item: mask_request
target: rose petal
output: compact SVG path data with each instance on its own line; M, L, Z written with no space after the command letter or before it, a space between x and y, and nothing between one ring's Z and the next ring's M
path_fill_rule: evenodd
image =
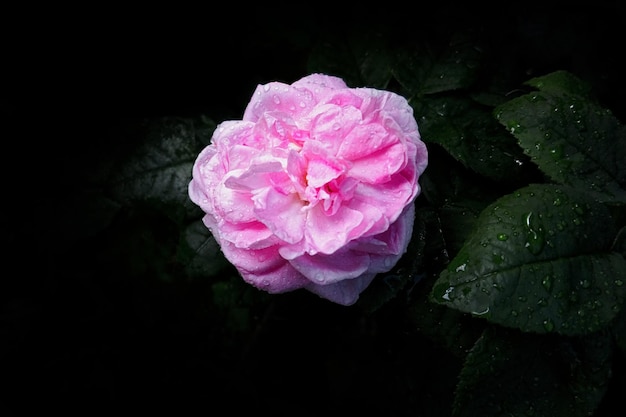
M286 292L301 288L309 284L309 281L296 270L286 261L278 255L277 247L273 246L260 250L256 250L252 251L239 248L227 242L222 245L222 250L225 256L231 263L235 265L245 281L263 290L273 293L277 293Z
M361 181L372 184L377 184L387 182L392 178L390 177L406 165L406 149L404 145L400 143L396 143L388 147L371 153L365 157L352 161L352 165L349 171L349 175Z
M354 196L350 203L351 207L363 202L376 207L383 212L383 214L390 222L394 222L406 205L410 203L414 197L415 193L416 184L408 181L402 176L396 174L388 182L381 184L371 184L361 183L355 191Z
M280 239L288 243L296 243L303 239L304 235L305 219L305 214L302 208L303 204L296 194L284 194L279 192L273 188L268 187L256 193L253 198L256 217L275 235Z
M320 285L312 283L305 286L307 290L325 299L341 305L348 306L355 304L361 294L370 284L375 277L376 273L366 273L356 278L348 279L327 285Z
M366 272L370 263L370 259L368 254L361 252L344 250L330 255L318 254L313 256L305 254L290 261L292 266L302 274L314 283L326 285L347 279L355 278Z
M257 86L255 90L251 101L244 111L243 121L256 122L262 118L266 113L273 112L279 112L289 114L294 120L309 112L315 103L313 95L308 89L299 89L294 86L278 82L272 82L267 84Z
M233 223L222 221L216 224L219 226L217 230L222 240L229 242L240 248L251 249L261 249L278 243L277 239L271 231L262 223L257 221L246 223Z
M216 213L225 221L233 223L248 223L256 219L253 211L254 207L251 194L248 190L242 189L234 189L227 186L223 181L215 186L214 197L214 205Z
M330 89L339 89L348 88L344 81L340 78L335 76L331 76L324 74L317 73L313 73L298 80L292 84L295 87L308 87L315 86L322 87Z
M305 236L308 245L307 252L314 254L319 252L325 254L332 254L344 245L349 239L349 235L353 229L359 226L363 219L363 214L351 209L347 207L342 207L333 215L327 215L322 208L318 206L308 211L305 227Z

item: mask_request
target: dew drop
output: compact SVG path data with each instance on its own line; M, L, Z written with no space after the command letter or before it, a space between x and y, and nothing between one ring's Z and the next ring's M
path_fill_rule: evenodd
M441 298L447 301L452 301L451 293L452 294L454 290L454 287L450 287L448 288L447 288Z
M525 246L532 254L536 255L540 253L543 249L545 245L545 238L543 228L539 225L537 225L532 212L526 214L525 223L527 230L527 240Z
M574 204L572 207L573 210L579 215L585 214L584 213L584 209L578 204Z
M542 284L546 291L550 292L552 288L553 280L552 281L552 276L548 275L546 275L542 280Z
M543 321L543 326L546 331L549 332L553 331L554 327L554 323L551 320L547 319Z
M480 311L473 311L471 312L474 316L475 315L481 316L487 314L489 311L490 310L488 306L486 308Z

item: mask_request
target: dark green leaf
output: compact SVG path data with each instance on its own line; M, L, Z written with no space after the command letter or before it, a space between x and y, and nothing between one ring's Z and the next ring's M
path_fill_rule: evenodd
M591 87L589 84L578 78L569 72L560 70L538 77L533 78L524 83L539 90L552 93L562 93L581 96L582 97L590 97L591 91Z
M479 62L481 58L481 53L470 40L460 37L451 41L449 47L439 53L434 52L425 45L412 49L401 49L397 52L392 73L399 83L413 95L419 96L457 90L470 87L475 80Z
M134 201L149 201L153 204L167 207L173 217L177 218L194 215L198 212L197 207L188 199L188 186L192 173L192 167L200 148L209 141L212 125L210 120L203 118L180 118L172 117L145 121L139 132L143 137L140 145L129 157L116 167L110 180L112 196L124 203L130 203Z
M473 228L474 223L482 210L498 196L493 187L485 186L485 181L472 171L467 169L447 155L443 156L441 148L432 144L429 148L429 166L420 179L423 194L436 209L432 214L432 222L437 224L438 230L441 235L442 247L451 258L456 254ZM428 244L437 241L431 237Z
M528 177L529 159L511 136L494 120L488 108L476 105L472 100L464 98L436 97L438 98L425 98L412 101L415 113L420 115L418 121L423 140L441 145L456 159L462 163L465 167L485 177L498 182L518 183L525 182Z
M621 311L616 317L613 322L611 328L616 344L626 358L626 309L623 305Z
M441 274L432 291L434 301L484 318L492 322L530 332L556 332L569 335L584 334L595 331L607 325L619 311L626 295L626 261L622 255L610 250L616 231L607 208L585 193L569 187L537 183L500 198L483 210L475 224L475 228L458 254Z
M415 299L408 308L408 315L416 330L428 337L437 345L449 352L456 358L463 359L479 337L485 324L473 319L470 315L431 302L426 295L432 284L432 280L420 282L416 287L416 294L411 298Z
M501 190L492 183L488 182L482 177L453 158L439 145L433 143L429 145L429 165L419 180L423 195L432 206L439 207L450 205L467 207L477 214L488 204L501 195Z
M355 32L349 39L351 47L363 81L363 86L381 89L385 89L391 78L391 59L385 38L381 34L367 32L361 33Z
M495 108L494 113L497 119L503 125L516 137L524 151L539 167L543 172L556 182L573 186L594 194L600 201L613 201L626 202L626 129L609 110L604 109L583 95L587 90L584 84L566 73L560 72L543 77L532 79L528 84L540 89L511 100Z
M611 372L611 342L608 333L596 333L583 338L559 339L540 336L523 335L500 328L488 328L469 353L459 379L454 405L453 417L496 416L529 416L580 417L592 415L605 395Z
M183 235L178 250L178 257L180 262L185 265L186 272L190 278L209 278L215 276L225 268L230 265L224 256L217 242L209 230L200 219L192 223L183 231Z

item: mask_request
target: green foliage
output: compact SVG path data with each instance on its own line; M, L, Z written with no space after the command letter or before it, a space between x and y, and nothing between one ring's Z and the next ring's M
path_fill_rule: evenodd
M621 254L611 251L611 244L616 232L607 208L577 189L549 184L535 184L523 188L510 195L504 196L483 210L464 246L441 274L433 289L433 296L435 301L502 325L518 328L526 332L555 332L567 335L579 335L597 331L607 326L621 308L626 296L626 284L620 275L626 270L626 261Z
M524 151L552 181L577 187L582 191L591 193L600 201L613 201L626 202L626 167L623 163L626 159L626 129L609 110L603 108L593 101L585 94L588 89L585 85L570 74L561 71L529 80L527 84L538 89L502 104L494 109L495 116L517 139Z
M481 415L498 416L513 415L588 416L593 414L607 390L607 382L611 376L611 342L608 333L604 332L579 338L565 339L543 337L490 327L480 337L467 355L457 388L454 406L454 415L460 417Z

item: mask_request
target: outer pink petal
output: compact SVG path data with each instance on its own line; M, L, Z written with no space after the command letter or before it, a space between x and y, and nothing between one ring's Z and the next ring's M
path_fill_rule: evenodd
M374 251L370 246L368 250L371 260L369 271L378 273L387 272L393 268L406 251L412 236L415 213L415 208L414 204L410 204L405 209L398 219L391 225L387 231L373 237L368 241L376 246ZM365 248L357 244L352 247L355 250ZM365 240L364 244L368 243Z
M349 306L355 303L358 299L362 291L364 291L370 284L375 277L375 273L366 273L356 278L348 279L333 284L325 285L320 285L312 283L308 284L305 288L309 291L323 298L344 306Z
M192 172L192 179L188 187L190 199L201 207L205 212L212 209L210 198L212 194L212 189L219 181L224 172L222 165L219 161L219 158L214 158L216 154L216 149L212 146L207 146L201 151L193 165Z
M353 92L362 97L363 101L360 108L364 115L364 119L369 123L379 123L386 128L392 131L399 133L410 134L418 131L418 126L413 114L413 110L405 98L394 93L368 88L356 88Z
M424 172L428 164L428 151L425 143L421 141L420 136L417 134L417 138L413 138L412 144L415 146L415 150L409 149L409 155L415 155L416 167L418 177Z
M214 192L214 202L215 212L223 219L228 222L235 223L247 223L255 220L253 209L254 208L250 192L247 190L239 190L228 187L222 182L215 185Z
M370 259L368 254L361 252L343 250L339 252L331 255L318 254L313 256L305 254L290 261L293 267L315 284L327 285L338 282L342 280L357 278L367 271L370 264Z
M214 131L211 141L212 145L216 147L217 150L225 155L236 145L241 145L253 147L257 147L258 143L253 139L252 130L255 124L245 121L226 121L219 124Z
M266 112L282 112L288 114L295 120L311 111L316 102L311 92L305 89L299 89L291 85L278 82L273 82L266 84L257 86L254 92L252 99L244 111L243 121L256 122L262 118Z
M277 247L273 246L262 250L249 250L238 248L227 242L223 242L221 247L225 256L238 270L246 282L251 284L260 289L273 293L280 293L302 288L311 282L303 276L278 254Z
M313 73L298 80L291 85L298 87L306 87L308 88L316 86L332 89L339 89L348 88L345 82L341 78L324 74L317 73Z
M219 234L222 240L227 241L240 248L255 249L264 248L277 243L277 239L265 225L259 222L241 223L232 223L221 221L215 234Z

